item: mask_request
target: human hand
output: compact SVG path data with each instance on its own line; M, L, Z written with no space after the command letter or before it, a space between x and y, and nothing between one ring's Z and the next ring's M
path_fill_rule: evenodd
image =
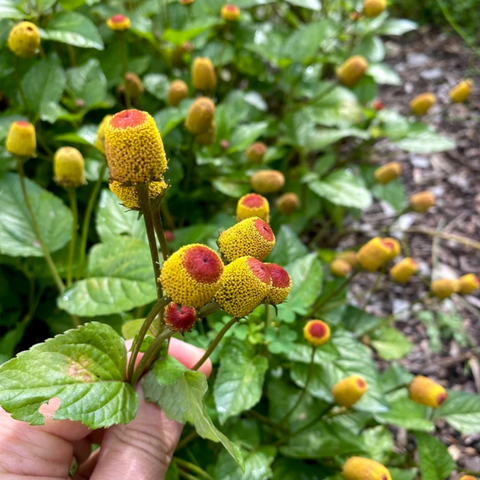
M138 480L160 480L164 478L184 426L177 422L169 420L157 406L144 400L142 389L139 384L136 389L140 399L138 411L134 420L126 425L117 425L107 429L93 431L80 423L67 420L52 420L51 418L59 404L53 399L40 410L46 417L44 426L31 426L27 423L13 420L8 413L0 409L0 479L5 480L67 480L73 456L78 460L79 468L73 480L125 480L134 478ZM169 354L190 368L200 359L205 351L173 338L170 343ZM199 370L207 376L211 373L211 363L209 359ZM92 454L92 444L98 444L102 446Z

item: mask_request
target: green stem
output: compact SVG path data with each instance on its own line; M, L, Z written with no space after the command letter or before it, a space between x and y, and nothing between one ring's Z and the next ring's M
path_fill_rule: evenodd
M180 477L181 477L187 480L198 480L197 477L194 476L182 470L179 470L178 472Z
M206 480L213 480L213 477L212 477L206 472L198 466L192 463L176 457L174 457L172 461L178 465L178 466L183 467L193 472L198 474L198 475Z
M42 249L46 262L54 278L57 288L61 294L65 289L65 286L59 274L46 245L30 202L26 188L25 177L22 160L16 156L16 159L19 173L21 186L25 203L31 217L32 226Z
M383 270L378 272L376 279L372 287L368 292L365 298L362 308L365 309L369 304L374 294L377 290L381 280L383 278L384 274Z
M270 317L269 304L265 303L264 320L264 332L268 328L270 320Z
M277 423L271 420L258 412L254 410L252 410L245 412L245 416L246 415L254 418L276 430L279 430L284 432L285 433L290 433L290 431L288 427L279 423Z
M170 254L169 249L166 238L164 233L163 224L159 208L154 208L152 213L153 215L153 225L159 241L162 254L164 261L168 258Z
M26 97L21 84L21 80L19 70L19 57L15 55L15 63L14 65L15 75L17 87L21 97L23 105L26 111L28 116L30 117L30 114L28 102L27 103Z
M128 71L128 62L127 51L124 32L119 32L120 37L120 41L122 61L122 69L124 89L125 100L126 108L129 109L131 108L131 103L130 94L127 87L126 80L126 75Z
M221 310L221 307L214 301L213 301L209 303L197 310L197 319L201 319L206 317L214 313L219 310Z
M195 429L193 429L190 433L183 438L178 444L176 450L177 451L181 450L183 448L197 437L198 435Z
M73 272L73 265L75 254L75 250L76 240L78 228L78 210L76 192L76 188L67 188L68 192L72 214L73 217L72 234L69 251L69 255L67 271L67 288L72 284Z
M106 171L107 165L106 161L104 161L100 169L99 176L95 184L88 203L84 218L82 229L82 233L80 245L80 253L79 264L77 274L78 274L77 278L80 279L84 276L84 269L88 236L90 224L90 222L94 207L100 191L105 171Z
M201 367L210 356L216 347L229 329L240 320L238 318L234 317L223 327L209 346L205 353L202 357L195 365L192 370L196 371Z

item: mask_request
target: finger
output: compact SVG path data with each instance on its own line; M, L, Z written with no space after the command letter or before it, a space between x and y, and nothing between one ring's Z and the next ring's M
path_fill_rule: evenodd
M173 356L188 368L192 368L203 355L206 352L202 349L184 342L175 338L171 338L169 349L169 354ZM198 369L208 377L210 376L212 369L212 364L210 358Z

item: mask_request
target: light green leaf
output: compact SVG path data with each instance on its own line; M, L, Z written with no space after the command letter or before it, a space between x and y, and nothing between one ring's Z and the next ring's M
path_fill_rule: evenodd
M344 313L341 318L341 325L345 328L359 336L363 335L379 324L381 320L377 317L371 315L367 312L350 305L347 305Z
M222 19L213 17L204 17L195 20L184 26L182 30L167 29L163 35L163 40L174 44L178 46L190 40L216 25L222 23Z
M194 100L189 99L185 99L178 107L171 107L165 108L161 110L154 115L154 118L162 136L165 137L169 132L182 123L185 119L187 115L188 110Z
M53 417L55 420L68 419L81 422L93 429L108 427L114 424L130 422L135 416L138 406L138 398L133 388L126 381L126 360L127 354L123 339L108 325L92 322L75 330L71 330L32 347L0 367L0 405L16 419L29 422L33 425L42 425L45 417L39 412L39 408L54 398L59 398L61 402Z
M227 178L218 178L211 181L214 188L225 195L235 198L239 198L246 194L250 192L250 184L237 183L239 182L234 180L236 179L230 180Z
M455 148L455 142L452 140L446 137L433 132L425 131L416 133L412 132L402 139L394 142L399 148L408 152L419 153L427 153L447 151Z
M414 376L398 363L393 361L383 372L381 376L381 381L383 390L385 393L390 392L396 389L409 385Z
M405 19L395 19L387 19L378 31L379 34L384 35L397 35L399 36L411 31L417 29L417 25L415 22Z
M438 439L425 433L416 432L415 435L417 442L421 475L423 480L443 480L447 478L455 468L455 463L448 451L446 446Z
M245 149L249 146L263 134L266 130L268 126L268 122L258 122L239 126L233 133L230 139L230 147L226 153L232 153L241 150Z
M76 98L85 101L86 107L90 107L105 100L107 93L107 81L99 62L97 58L91 58L84 64L78 67L72 68L67 71L67 86Z
M368 457L380 463L386 463L394 447L393 435L385 426L377 426L364 430L362 435L368 452Z
M135 337L138 333L145 320L146 319L140 318L142 319L137 319L128 321L123 324L122 327L122 335L125 340L134 339Z
M390 475L391 473L392 480L414 480L417 476L418 472L417 468L406 469L402 469L393 467L389 467Z
M409 353L413 349L413 344L399 331L395 328L385 328L377 333L377 332L373 335L371 343L381 358L385 360L399 360Z
M19 9L18 10L16 3L12 0L0 0L0 19L14 19L23 20L26 14Z
M372 192L375 197L388 203L394 208L396 212L400 212L405 208L407 201L405 190L401 180L398 178L384 185L376 183L372 188Z
M200 55L202 57L206 57L210 59L215 67L227 65L231 63L235 56L235 49L231 43L226 44L222 41L211 41L206 44Z
M270 479L273 473L270 467L275 458L276 450L273 446L261 446L250 452L244 452L245 468L244 472L235 464L232 458L222 451L219 455L215 470L216 476L215 478L225 480L266 480Z
M287 0L287 2L293 5L305 8L312 10L320 11L321 9L321 5L320 0Z
M303 243L295 232L287 225L282 225L279 232L276 236L276 242L275 247L268 258L268 262L276 263L282 266L285 266L306 255L308 251L307 247Z
M379 62L383 62L385 55L385 49L384 45L382 41L379 37L368 35L355 47L352 53L354 55L361 55L365 57L370 63Z
M26 207L21 187L19 175L12 173L7 173L0 180L0 253L9 255L26 257L31 256L42 257L43 253L32 225L30 213ZM60 249L70 241L73 219L70 211L59 198L30 180L26 179L27 193L35 216L39 225L40 231L49 251L54 252Z
M146 75L143 79L143 84L147 92L148 92L152 95L158 99L162 101L166 99L168 94L170 82L167 76L163 74L150 73Z
M78 143L86 145L94 145L98 129L98 125L87 124L83 126L75 132L63 134L56 136L55 139L59 141L70 143Z
M476 394L458 391L448 391L448 398L435 412L434 419L444 419L455 429L466 435L475 434L480 431L480 396Z
M380 84L391 85L401 85L402 81L399 75L393 70L385 64L370 64L366 73L374 79L376 83Z

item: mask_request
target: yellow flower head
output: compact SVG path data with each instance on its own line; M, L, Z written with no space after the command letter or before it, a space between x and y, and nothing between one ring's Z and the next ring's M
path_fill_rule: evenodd
M359 457L350 457L345 463L342 470L342 473L344 480L392 480L389 470L383 465L371 459Z
M216 125L214 121L213 121L210 129L205 132L195 135L194 139L196 143L202 146L208 146L213 144L215 140L216 132Z
M390 162L382 166L375 170L374 175L377 182L381 184L387 184L396 178L401 174L401 166L399 162L393 161L395 162Z
M368 61L362 56L358 55L349 58L338 68L337 73L337 77L339 81L343 84L348 87L352 87L358 83L362 78L368 68Z
M408 257L402 260L395 265L390 269L390 276L394 282L403 284L408 282L412 275L413 275L418 271L418 267L416 262L412 258Z
M130 19L126 16L121 14L116 14L107 20L107 25L111 30L118 31L124 31L130 29L131 25Z
M54 181L66 188L72 187L76 188L86 183L85 174L85 165L83 156L76 148L70 147L61 147L56 152L53 159Z
M353 375L342 380L335 384L332 390L332 394L336 403L341 406L349 408L359 401L368 389L368 384L361 376Z
M264 301L269 304L276 305L283 303L287 298L292 286L291 278L284 268L278 265L273 263L265 263L264 265L266 266L271 276L272 280L272 284L270 289Z
M170 256L164 263L161 271L160 280L165 293L175 303L194 308L198 308L204 305L214 297L220 286L224 268L223 262L215 251L204 245L198 244L192 244L183 247Z
M351 272L352 268L350 264L346 261L339 258L335 258L331 263L330 266L330 270L333 275L340 278L348 276Z
M371 18L377 17L379 15L386 9L387 5L386 0L364 0L363 7L363 13L366 17Z
M146 112L132 109L122 111L113 116L106 126L105 131L105 151L110 171L111 179L121 183L133 185L160 180L167 169L167 161L162 140L154 119Z
M318 347L328 342L330 338L331 334L330 327L326 323L321 320L309 320L305 325L303 331L305 339L314 346Z
M469 475L462 475L459 480L477 480L477 478L473 476Z
M387 261L391 258L395 248L395 243L387 241L379 237L375 237L361 247L357 254L357 260L364 269L372 272L376 271Z
M100 152L105 153L105 132L106 126L110 120L113 116L111 115L106 115L102 120L98 128L96 137L95 142L95 146Z
M263 194L274 193L280 191L283 187L285 183L285 178L283 174L279 171L275 170L260 170L254 174L251 178L251 185L253 190L258 193Z
M175 332L185 333L191 331L196 321L196 312L194 308L183 306L179 306L175 303L171 302L165 309L164 314L164 319L165 323L169 328Z
M459 291L460 284L458 280L456 279L442 278L444 279L439 279L432 282L430 288L432 295L440 299L444 299L449 297L453 294Z
M240 9L236 6L231 4L227 4L222 6L221 10L221 14L222 18L226 21L233 22L238 20L240 15Z
M12 123L9 130L6 141L6 149L12 154L23 157L31 157L34 155L36 148L36 135L34 126L26 121L20 120Z
M272 284L271 276L267 267L262 262L252 257L246 256L237 259L225 267L224 273L220 282L220 287L215 296L216 301L226 313L238 318L244 317L250 313L265 299L269 292Z
M388 262L392 260L398 256L401 252L401 246L399 242L394 238L389 237L385 237L384 239L383 237L383 242L387 247L390 251L387 255L386 262Z
M189 93L188 86L184 81L180 80L174 80L170 85L168 94L167 103L171 106L175 107L179 105L181 101L188 97Z
M461 82L450 90L449 94L450 98L453 103L462 103L466 101L470 95L473 87L473 82L470 78Z
M339 259L344 261L348 263L352 268L358 265L357 252L353 251L343 251L345 252L340 252L335 255L335 259Z
M262 142L256 142L250 145L246 151L246 157L249 162L256 164L261 164L267 150L267 146Z
M23 21L14 26L11 30L8 37L7 44L10 50L16 55L23 58L32 58L38 52L40 44L40 37L38 29L34 23Z
M123 186L120 182L112 180L109 184L110 189L127 209L136 210L140 210L140 207L138 193L135 186ZM149 193L149 198L153 200L164 195L165 191L169 188L163 179L162 180L151 182L148 187Z
M430 379L424 376L416 376L411 383L409 389L409 396L412 401L422 405L434 408L438 408L447 398L448 394L442 386Z
M197 90L208 91L212 91L216 89L217 83L217 78L216 74L215 69L210 59L205 57L196 57L193 62L191 73L193 87Z
M242 197L238 200L236 213L237 215L237 221L240 222L248 218L255 217L259 217L264 221L268 223L269 221L269 215L270 209L268 200L264 197L257 194L251 193Z
M279 213L286 216L289 215L298 209L300 201L296 193L291 192L287 192L279 197L276 202L276 207Z
M194 101L189 110L186 118L185 125L188 131L194 135L198 135L210 131L214 125L215 106L212 100L206 97L200 97Z
M467 295L478 289L480 286L480 279L475 274L471 273L460 277L459 282L459 293L464 294L462 295Z
M426 92L428 93L423 93L417 96L411 100L410 105L411 110L413 114L420 116L426 114L431 107L436 103L436 98L434 94Z
M222 232L218 239L218 245L221 252L230 263L241 257L249 256L263 261L267 255L271 252L275 245L275 237L273 231L267 223L258 217L250 217L238 223L232 227Z
M435 205L435 197L432 192L428 191L423 191L418 193L411 196L410 199L410 205L413 210L418 213L423 213L425 212Z

